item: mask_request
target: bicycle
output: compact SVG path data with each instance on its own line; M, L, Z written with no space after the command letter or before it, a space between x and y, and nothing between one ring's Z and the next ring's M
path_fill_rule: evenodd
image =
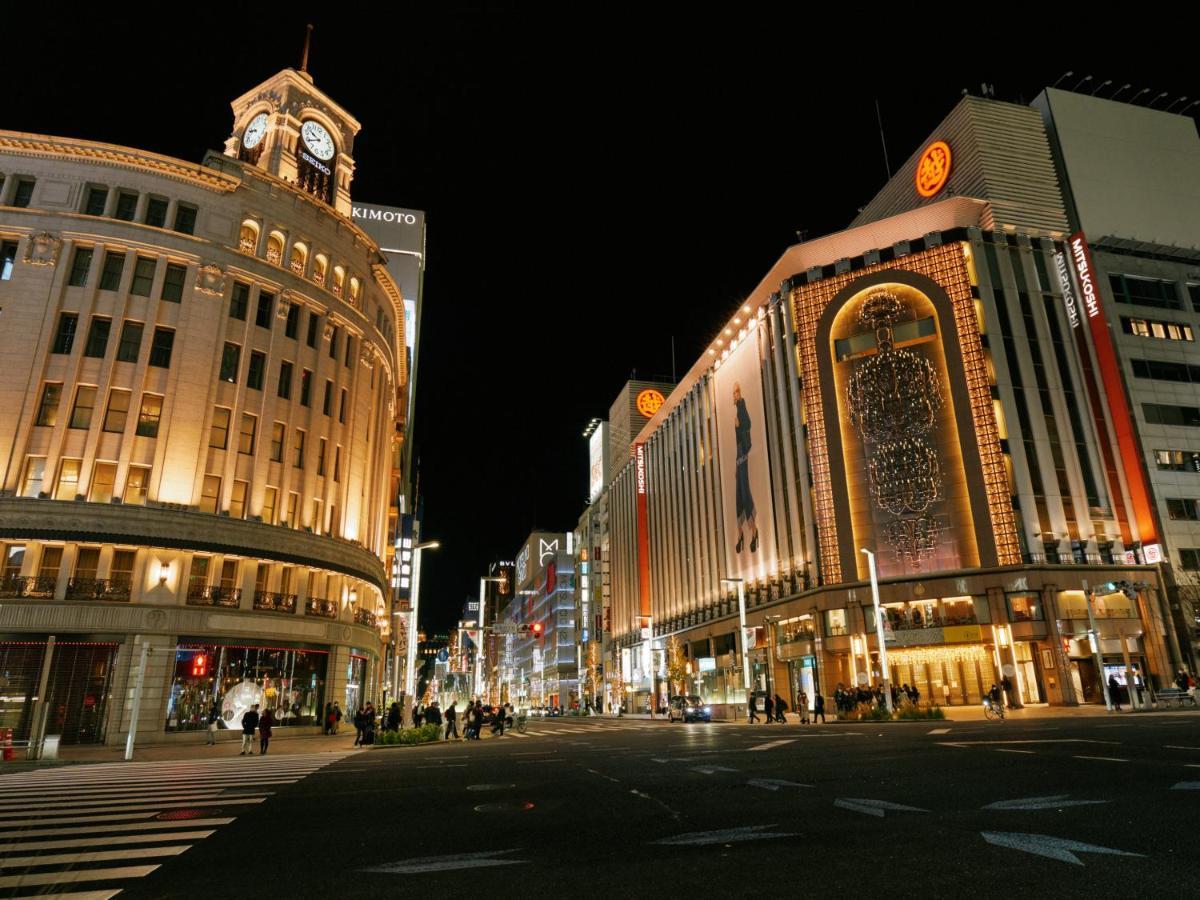
M515 720L515 728L520 733L526 733L526 716L522 713L518 713Z
M1003 704L994 702L989 698L985 698L984 705L985 717L989 719L1005 720L1005 713Z

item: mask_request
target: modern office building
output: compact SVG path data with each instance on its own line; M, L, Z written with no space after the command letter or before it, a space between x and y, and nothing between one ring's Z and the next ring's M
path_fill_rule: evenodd
M303 72L288 69L233 100L233 128L223 153L210 152L199 165L138 149L49 136L0 132L0 359L0 543L0 667L6 676L0 720L20 740L39 733L60 734L64 742L121 742L136 716L138 740L169 740L199 728L215 703L227 728L254 702L273 708L282 726L315 726L324 703L336 700L348 709L378 696L380 643L387 638L389 589L384 567L397 411L407 391L403 298L375 241L352 220L350 197L358 122Z
M1073 234L1050 137L1037 109L966 96L847 230L788 248L633 441L632 460L615 462L607 493L612 641L607 666L629 710L662 706L668 691L665 648L672 637L681 642L699 693L728 717L744 711L743 660L748 659L754 688L796 697L882 680L866 549L875 555L891 681L917 686L924 698L950 705L975 702L1006 674L1020 702L1066 704L1101 701L1106 681L1165 683L1184 661L1152 548L1162 536L1147 525L1145 480L1120 462L1125 423L1100 368L1092 334L1082 341L1074 329L1093 288L1071 260ZM744 594L748 628L739 629L738 593Z

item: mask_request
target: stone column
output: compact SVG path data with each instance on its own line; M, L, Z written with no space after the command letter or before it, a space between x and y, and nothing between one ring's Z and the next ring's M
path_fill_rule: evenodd
M1062 648L1062 639L1058 624L1057 585L1045 585L1042 591L1042 604L1046 619L1048 636L1055 663L1055 676L1065 706L1079 706L1082 699L1077 695L1071 675L1070 662Z

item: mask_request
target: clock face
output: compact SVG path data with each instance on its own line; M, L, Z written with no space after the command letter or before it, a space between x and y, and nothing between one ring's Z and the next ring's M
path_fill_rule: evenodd
M268 115L265 113L261 113L254 117L245 129L243 134L242 145L245 149L250 150L258 146L264 136L267 129L268 121Z
M315 121L308 121L303 124L301 131L303 140L308 149L320 160L327 161L331 159L335 152L334 142L325 128Z

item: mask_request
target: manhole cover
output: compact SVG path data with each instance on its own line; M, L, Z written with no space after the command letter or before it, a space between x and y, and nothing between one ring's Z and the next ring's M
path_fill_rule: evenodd
M168 821L183 820L200 818L208 816L214 816L220 813L219 809L179 809L161 813L155 816L156 820Z
M534 808L534 804L530 802L525 801L523 802L505 802L484 804L473 807L476 812L517 812L530 810Z
M515 788L515 784L503 784L497 783L495 784L477 784L468 786L466 790L473 791L495 791Z

